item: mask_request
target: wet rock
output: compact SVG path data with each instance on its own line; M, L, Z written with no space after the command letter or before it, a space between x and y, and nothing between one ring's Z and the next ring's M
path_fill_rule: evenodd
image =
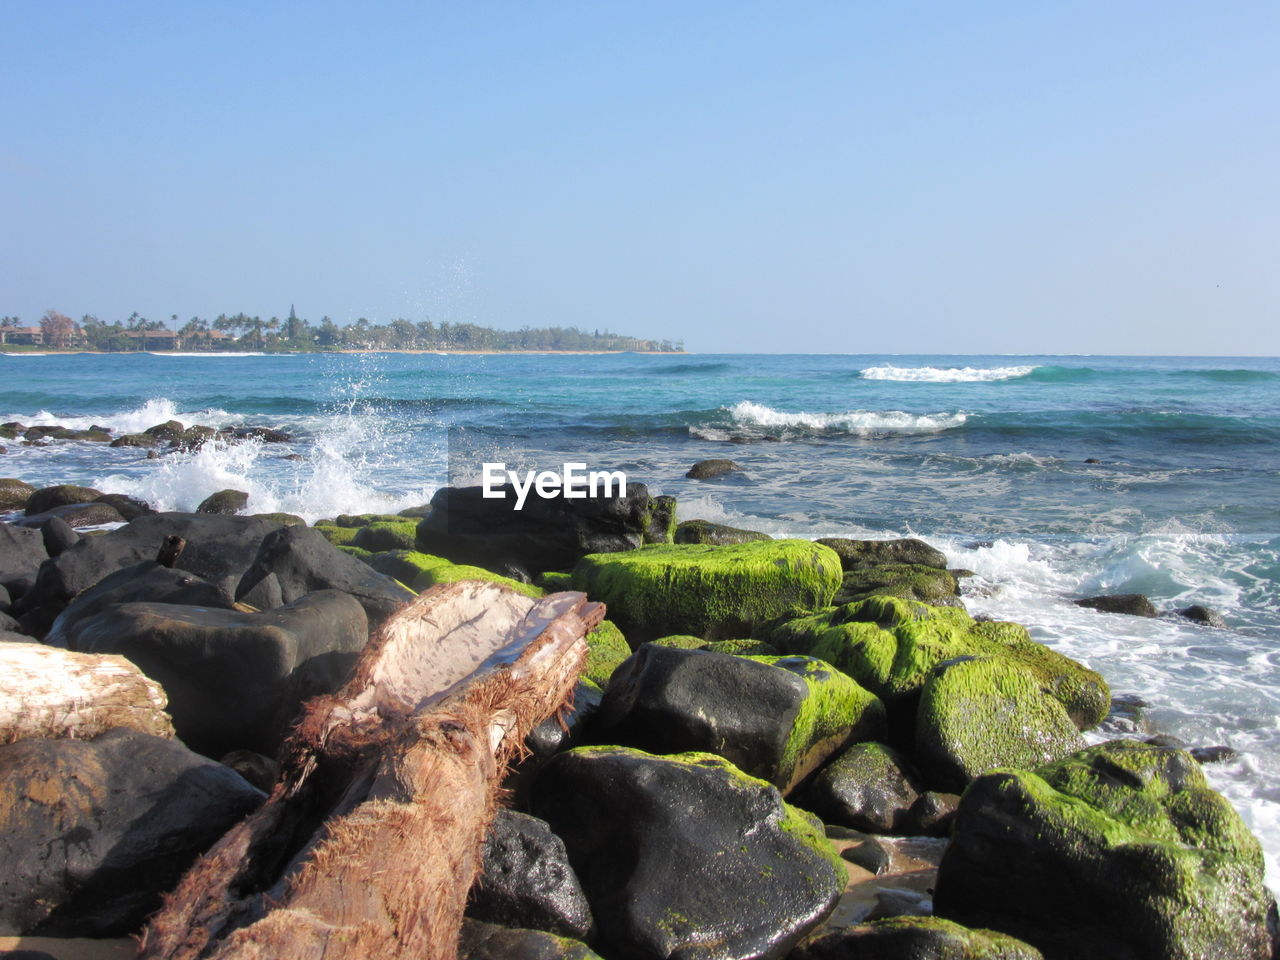
M935 788L960 792L972 778L996 767L1033 767L1061 758L1085 747L1085 742L1061 702L1045 694L1035 676L1021 665L1005 657L961 657L940 664L929 674L922 689L915 729L915 756L927 784Z
M890 747L878 742L860 742L848 747L817 773L797 803L821 817L825 823L842 825L870 833L906 834L916 825L912 810L923 789L915 772L907 760Z
M633 645L674 634L696 634L707 640L734 639L755 636L771 621L826 606L837 589L840 562L832 551L806 540L775 540L724 546L681 544L651 546L641 551L591 555L580 560L573 570L573 587L608 605L610 616Z
M143 433L137 434L124 434L111 441L110 446L116 448L129 447L136 448L151 449L166 445L168 441L159 436Z
M955 578L945 569L919 564L882 563L857 566L846 571L835 599L835 603L849 603L875 596L889 596L939 606L962 606L959 596L959 587Z
M170 420L163 423L151 426L143 431L144 435L152 437L166 443L173 443L180 440L185 429L184 423L176 420Z
M646 532L651 529L650 497L644 484L630 483L625 496L573 499L537 497L532 491L520 511L514 511L515 495L511 486L502 487L506 499L483 498L481 487L443 488L433 496L431 514L420 522L417 532L417 548L426 553L445 557L455 563L475 565L529 583L538 572L570 569L583 555L634 550L643 544Z
M221 757L219 762L234 770L253 786L267 794L271 792L280 775L281 765L274 759L249 750L234 750Z
M59 516L52 516L40 526L41 533L46 551L50 557L55 557L76 544L80 538L71 525Z
M54 507L42 512L28 515L13 522L21 526L42 527L52 518L60 519L71 527L78 529L86 527L123 523L125 518L109 504L97 502L88 502Z
M249 498L249 493L232 489L225 489L212 494L201 502L196 509L196 513L205 514L230 515L238 514L246 508Z
M464 919L458 947L458 960L603 960L585 944L579 941L538 930L518 929L501 926L472 919Z
M889 540L856 540L845 538L824 538L816 541L833 549L840 556L843 569L847 571L862 567L883 564L905 564L925 566L946 570L947 560L944 554L920 540L913 538L905 538Z
M90 740L30 739L0 747L0 808L6 811L4 843L0 845L0 933L92 937L122 936L136 931L195 858L262 801L263 795L230 769L194 753L173 740L119 728Z
M826 934L806 944L791 954L792 960L1045 960L1040 952L1028 944L996 931L967 928L942 918L922 916L894 916Z
M1155 728L1147 712L1151 704L1137 694L1118 694L1111 699L1109 711L1101 726L1107 733L1128 735L1139 734L1154 734Z
M1155 619L1159 613L1149 599L1142 594L1123 594L1121 595L1108 595L1091 597L1072 601L1076 606L1094 609L1108 613L1123 614Z
M1227 628L1227 624L1220 614L1211 608L1198 604L1194 604L1178 611L1178 615L1186 619L1211 627L1222 629Z
M742 467L730 459L717 458L700 461L692 465L685 475L687 479L706 480L721 478L730 474L742 472Z
M234 428L231 435L240 440L255 440L266 443L281 443L288 442L293 439L290 434L273 428L257 427Z
M1189 751L1191 756L1200 764L1229 762L1238 758L1239 754L1234 748L1224 745L1209 746L1193 748Z
M643 543L649 544L672 543L677 525L677 501L675 497L667 495L660 495L655 497L651 497L642 522L643 530Z
M265 536L252 563L242 577L236 590L237 599L251 592L263 578L273 574L278 580L284 602L291 603L316 590L340 590L354 597L366 611L370 630L375 630L402 605L416 597L413 592L335 547L320 533L309 527L289 525Z
M122 654L165 688L177 736L193 749L212 757L243 748L272 756L303 699L336 690L347 678L358 654L368 639L368 623L356 599L336 591L318 591L278 609L257 613L160 603L124 603L73 624L67 631L68 647L77 651Z
M952 793L925 791L917 799L909 811L910 829L904 832L934 837L946 837L950 834L961 796Z
M979 777L965 791L937 882L935 906L937 914L967 925L1000 929L1041 949L1047 958L1167 958L1171 960L1269 960L1274 950L1267 919L1274 902L1264 885L1262 849L1228 801L1208 786L1198 764L1185 752L1125 740L1104 743L1033 771L1005 770Z
M57 485L36 490L28 499L24 513L28 516L44 513L57 507L93 502L102 495L101 491L86 487L73 485Z
M509 810L499 810L484 841L482 872L471 892L466 914L473 918L510 927L540 930L578 939L588 939L593 928L591 911L578 879L571 866L563 843L543 820Z
M728 545L773 539L770 535L761 532L736 528L703 520L689 520L678 524L672 541L678 544L697 544Z
M38 489L30 484L15 478L0 478L0 511L10 511L23 509L31 496Z
M563 841L591 905L605 955L656 959L674 957L774 960L781 957L833 907L845 882L846 870L814 818L784 803L776 788L745 775L721 758L702 753L660 757L621 747L587 747L560 754L547 764L534 787L531 812L546 820Z

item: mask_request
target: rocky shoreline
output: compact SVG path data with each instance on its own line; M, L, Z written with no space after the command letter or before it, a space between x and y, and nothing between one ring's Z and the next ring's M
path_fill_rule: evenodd
M576 590L605 605L568 712L535 728L506 782L511 804L495 815L462 931L448 931L434 955L476 958L1007 958L1275 958L1277 909L1264 885L1261 849L1227 801L1207 786L1196 756L1163 738L1086 744L1083 734L1119 711L1101 675L1033 640L1022 625L971 618L946 557L920 541L782 540L678 516L678 504L632 483L623 497L533 501L519 515L473 488L445 488L427 505L393 516L343 516L309 526L290 515L243 515L249 505L226 490L193 513L153 513L147 504L81 487L36 488L0 479L0 508L15 515L0 527L0 655L35 679L6 685L0 740L0 936L119 937L136 933L201 854L265 800L280 776L280 749L305 702L341 688L370 636L416 594L457 581L489 580L527 597ZM111 696L77 695L73 709L37 698L38 683L109 670Z

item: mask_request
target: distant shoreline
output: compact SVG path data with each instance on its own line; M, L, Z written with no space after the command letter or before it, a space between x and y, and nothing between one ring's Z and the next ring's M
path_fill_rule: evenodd
M689 351L556 350L496 350L399 348L367 349L345 348L333 350L298 351L276 350L225 350L211 351L154 349L146 350L109 351L78 349L65 350L51 349L16 350L0 347L0 354L11 355L125 355L148 354L222 357L238 355L253 356L265 355L278 356L296 355L369 354L385 353L394 354L439 355L616 355L629 353L646 356L673 356L688 355Z

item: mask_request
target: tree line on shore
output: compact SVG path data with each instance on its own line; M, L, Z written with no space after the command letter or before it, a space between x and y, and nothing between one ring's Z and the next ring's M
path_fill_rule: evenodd
M603 330L585 331L575 327L550 327L503 330L472 323L424 320L417 323L401 318L380 324L362 318L341 326L325 315L317 324L297 316L292 307L287 318L221 314L212 320L193 316L183 324L175 313L167 322L144 318L136 312L124 320L107 322L88 314L77 321L55 310L47 311L36 326L24 326L17 316L0 317L0 343L118 352L156 349L274 351L375 350L592 351L682 352L683 341L644 339Z

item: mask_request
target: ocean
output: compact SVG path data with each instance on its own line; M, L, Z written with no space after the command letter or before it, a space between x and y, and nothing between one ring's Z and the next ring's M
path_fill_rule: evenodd
M566 461L625 471L629 479L678 498L680 519L702 518L781 536L920 537L946 552L952 565L975 572L963 585L970 612L1020 621L1040 640L1102 672L1116 694L1143 698L1157 730L1199 745L1232 745L1240 757L1205 769L1264 843L1271 889L1280 889L1280 359L995 356L707 355L129 355L0 355L0 421L137 431L170 418L213 426L271 426L293 434L289 444L246 443L148 459L145 451L75 441L32 448L9 440L0 473L40 484L71 482L138 496L163 509L192 509L208 494L227 487L248 491L253 512L290 511L311 520L343 513L389 512L426 502L443 483L477 481L481 461L557 468ZM1134 592L1147 594L1163 612L1202 602L1222 613L1229 629L1203 627L1170 615L1151 620L1076 608L1073 597ZM692 462L726 456L741 464L744 476L717 483L684 479Z

